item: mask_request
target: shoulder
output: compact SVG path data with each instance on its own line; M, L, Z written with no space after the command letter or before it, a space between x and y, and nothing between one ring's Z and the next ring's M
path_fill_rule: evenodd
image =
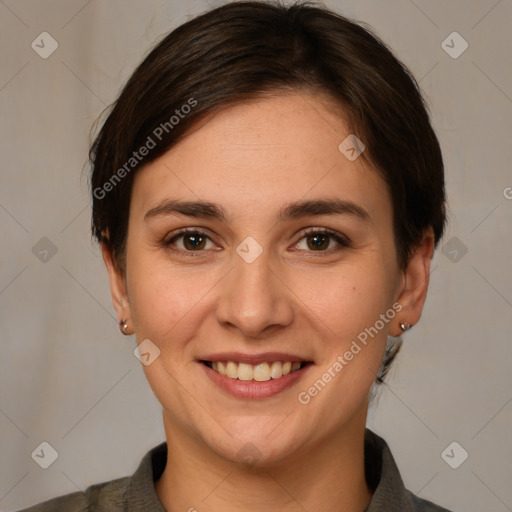
M126 502L126 493L129 477L125 477L93 485L89 487L83 492L76 492L57 497L22 510L18 512L59 512L63 511L70 512L121 512L125 510Z
M130 476L92 485L83 492L76 492L57 497L17 512L123 512L127 510L149 512L166 512L160 502L155 489L154 483L161 475L165 467L167 455L167 446L165 442L148 451L141 461L136 471Z

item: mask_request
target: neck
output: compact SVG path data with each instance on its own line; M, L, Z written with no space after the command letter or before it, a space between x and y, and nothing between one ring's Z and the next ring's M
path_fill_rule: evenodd
M329 439L279 462L265 465L244 466L221 457L196 437L182 430L164 414L164 422L168 451L167 464L161 477L156 483L156 492L167 512L199 511L207 509L213 512L231 512L242 510L250 512L261 512L269 510L280 510L284 512L297 512L307 510L321 510L325 512L363 512L370 502L372 494L366 483L364 465L364 436L365 418L343 431L338 431Z

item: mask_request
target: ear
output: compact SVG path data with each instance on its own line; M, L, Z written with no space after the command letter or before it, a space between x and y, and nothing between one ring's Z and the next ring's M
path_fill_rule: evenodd
M404 270L402 284L398 294L397 302L403 306L396 318L396 325L392 326L393 331L392 336L399 336L403 331L400 326L401 323L407 323L412 326L418 322L421 316L427 294L429 282L431 263L434 251L435 241L433 230L430 227L425 233L420 243L415 249L410 258L406 269Z
M129 303L126 288L126 284L123 273L116 263L111 249L105 242L101 242L101 247L103 259L107 269L109 277L110 286L112 301L118 317L118 323L122 320L127 320L131 318Z

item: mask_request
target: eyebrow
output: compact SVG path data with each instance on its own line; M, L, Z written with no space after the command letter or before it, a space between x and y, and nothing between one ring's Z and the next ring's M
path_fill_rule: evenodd
M304 200L290 203L281 208L278 215L278 219L282 221L290 219L295 219L307 216L332 215L341 214L353 216L366 221L370 220L370 216L366 210L352 201L339 199L326 199ZM228 215L226 210L218 204L206 201L190 201L168 200L154 207L147 211L144 217L144 221L156 217L177 214L200 218L210 218L226 222Z

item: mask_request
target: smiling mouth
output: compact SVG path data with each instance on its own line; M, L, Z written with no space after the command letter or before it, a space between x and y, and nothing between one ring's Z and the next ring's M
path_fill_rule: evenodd
M265 362L255 365L240 363L233 361L207 361L201 360L202 363L218 373L233 380L254 381L264 382L273 379L278 379L284 376L297 371L313 363L309 361L279 361Z

